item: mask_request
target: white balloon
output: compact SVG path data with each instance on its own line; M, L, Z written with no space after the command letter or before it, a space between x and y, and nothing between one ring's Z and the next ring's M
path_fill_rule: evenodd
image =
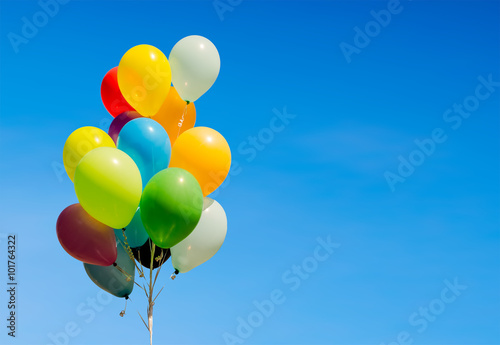
M203 36L193 35L184 38L177 42L170 53L169 59L172 75L172 81L173 85L183 100L191 102L195 101L207 91L214 83L219 73L220 67L220 59L218 51L212 42Z
M227 220L225 212L221 205L216 201L206 196L204 199L203 211L199 222L196 227L189 236L171 248L170 247L172 264L175 269L182 273L185 273L207 261L219 250L223 243L227 232Z

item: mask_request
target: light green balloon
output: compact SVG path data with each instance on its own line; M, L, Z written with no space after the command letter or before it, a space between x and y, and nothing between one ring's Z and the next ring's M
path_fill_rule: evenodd
M196 226L200 218L203 206L203 196L200 185L192 174L185 170L180 168L168 168L159 172L151 178L144 189L140 205L140 212L143 224L151 239L156 245L162 248L169 248L177 244L189 235Z
M89 152L82 158L76 168L74 181L75 191L81 206L95 219L113 228L123 228L131 222L139 204L142 192L142 181L138 167L130 157L122 151L115 148L105 147L100 147Z

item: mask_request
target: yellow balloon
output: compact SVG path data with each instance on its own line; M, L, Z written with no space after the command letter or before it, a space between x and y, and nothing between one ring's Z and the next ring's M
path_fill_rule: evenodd
M156 114L162 105L170 89L171 83L171 72L170 65L166 57L160 50L153 46L149 45L138 45L128 50L123 56L119 64L117 74L118 83L121 93L129 104L138 112L142 115L147 117L151 117Z
M204 196L208 195L220 186L228 174L231 162L231 153L228 143L222 135L213 129L206 127L194 127L182 133L175 142L173 147L171 156L170 167L177 167L182 168L188 171L196 178L200 185Z
M115 144L112 139L107 133L96 127L86 126L88 127L82 127L74 131L67 139L63 151L63 163L66 171L70 179L74 182L74 176L76 168L81 159L89 152L94 149L100 147L109 147L116 148Z

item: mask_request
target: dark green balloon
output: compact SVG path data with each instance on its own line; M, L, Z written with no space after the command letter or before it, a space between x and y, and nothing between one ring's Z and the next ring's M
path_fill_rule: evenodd
M203 196L201 188L194 176L186 170L179 168L167 168L154 175L149 181L144 189L140 203L141 217L145 228L152 241L158 246L162 248L170 248L178 243L188 236L195 228L201 216L203 205Z
M126 297L131 294L134 286L135 270L135 265L134 260L131 259L119 241L117 244L117 258L115 263L124 271L128 274L127 275L123 274L118 268L113 265L107 266L101 266L84 263L84 267L88 275L93 282L102 289L117 297Z

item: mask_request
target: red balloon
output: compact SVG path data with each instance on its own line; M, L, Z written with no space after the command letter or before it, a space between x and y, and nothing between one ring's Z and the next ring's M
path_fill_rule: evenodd
M103 103L105 107L112 116L115 117L122 113L126 111L136 111L125 99L122 95L118 85L117 78L117 73L118 67L116 67L108 71L103 80L101 86L101 96Z
M67 253L79 260L86 263L103 266L108 266L114 263L117 257L117 251L115 234L112 228L92 218L82 207L79 203L68 206L62 211L57 220L56 226L57 234L60 243Z

